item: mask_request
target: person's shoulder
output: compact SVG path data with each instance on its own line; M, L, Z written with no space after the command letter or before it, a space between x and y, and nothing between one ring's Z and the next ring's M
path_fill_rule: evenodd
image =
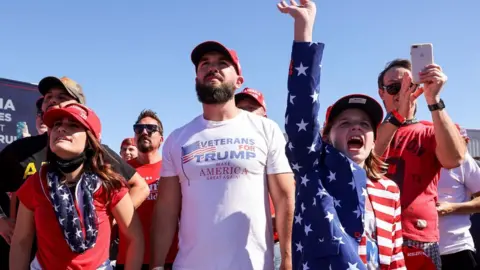
M272 129L280 126L272 119L266 117L260 116L256 114L248 112L242 112L244 115L245 119L249 119L247 120L255 125L260 126L261 126Z
M16 140L5 147L4 149L14 149L28 147L37 146L42 147L42 148L46 146L48 142L48 136L47 134L43 134L41 135L37 135L24 138L23 138Z
M199 128L203 127L202 126L202 115L199 115L193 119L189 122L175 129L171 132L167 138L167 139L171 141L172 139L177 140L182 137L188 136L199 131Z
M400 190L398 186L394 181L390 179L385 176L384 176L380 179L376 181L382 186L382 189L393 194L400 194Z
M1 151L0 155L0 159L8 158L9 159L16 162L20 162L26 159L31 158L35 159L38 155L42 156L46 153L46 149L48 142L48 135L44 134L45 135L38 135L19 139L9 144Z
M434 126L432 122L421 120L416 123L403 126L399 129L397 131L398 135L419 136L430 136L434 135Z

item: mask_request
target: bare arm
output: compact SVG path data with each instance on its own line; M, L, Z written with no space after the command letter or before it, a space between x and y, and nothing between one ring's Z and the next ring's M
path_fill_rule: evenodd
M451 169L460 166L465 157L466 147L465 143L458 130L448 115L445 109L440 109L432 111L432 119L434 126L436 145L436 156L444 168ZM440 93L447 80L447 76L443 72L441 66L434 64L426 66L420 74L420 82L424 84L424 94L427 104L430 105L438 104L440 101Z
M126 237L128 244L126 258L125 269L131 270L140 269L143 261L144 249L144 238L141 223L136 213L131 199L129 194L126 194L115 206L112 210L112 213L118 225L120 230Z
M164 266L166 257L173 241L173 238L177 229L181 206L181 189L178 176L174 176L172 177L162 177L159 181L158 190L158 194L153 213L153 217L151 231L151 258L150 267Z
M30 258L32 245L35 235L35 226L33 212L24 206L23 203L20 203L17 217L17 221L12 239L9 257L10 265L10 270L22 270L29 269Z
M274 174L268 175L268 184L269 192L273 202L275 210L275 218L276 226L279 238L282 260L291 260L292 256L291 245L292 230L295 199L294 201L295 183L292 173L283 173L281 174Z
M434 126L436 145L436 156L444 168L451 169L460 166L465 157L466 149L465 141L460 134L457 128L447 113L445 109L441 110L432 111L432 118ZM438 103L439 99L427 99L427 104L434 104Z
M128 182L130 189L129 193L135 209L139 207L148 196L150 192L149 188L145 180L137 173L136 172Z

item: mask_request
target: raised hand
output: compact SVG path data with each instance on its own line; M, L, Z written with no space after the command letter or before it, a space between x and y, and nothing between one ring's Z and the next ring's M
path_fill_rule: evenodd
M297 21L297 20L301 21L305 23L309 23L313 24L316 14L316 6L314 2L309 0L300 0L300 4L299 6L295 0L290 0L290 4L287 4L285 0L277 4L277 6L282 13L289 14Z
M316 13L316 6L314 2L309 0L300 0L300 4L299 6L295 0L290 0L290 4L287 4L285 0L277 4L278 9L285 14L290 14L294 19L295 23L294 27L295 35L294 39L298 42L311 42L312 40L313 27L315 19Z
M418 96L424 89L417 89L418 85L412 84L412 80L411 76L406 72L402 79L401 88L399 94L399 106L398 110L399 114L406 118L413 114L415 107L415 100Z
M424 70L420 74L419 78L421 83L423 83L424 87L424 95L428 103L435 103L439 102L440 96L439 98L440 92L447 80L447 76L443 72L440 66L434 64L426 66Z

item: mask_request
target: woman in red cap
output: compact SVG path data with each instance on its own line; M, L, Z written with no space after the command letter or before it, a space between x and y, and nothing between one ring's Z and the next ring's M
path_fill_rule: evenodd
M116 220L120 229L128 238L129 242L126 269L139 269L142 262L144 247L141 224L136 214L125 183L121 176L112 171L110 164L104 162L106 153L99 142L101 135L101 122L93 111L79 104L69 104L62 108L52 109L46 112L43 119L50 131L47 158L47 165L42 166L39 172L29 178L17 192L20 203L14 235L12 239L10 255L10 269L46 269L50 270L81 269L112 269L108 258L112 218ZM38 249L35 258L29 268L31 245L36 235Z

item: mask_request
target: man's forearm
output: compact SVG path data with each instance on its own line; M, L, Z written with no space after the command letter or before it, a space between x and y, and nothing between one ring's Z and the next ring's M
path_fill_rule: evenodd
M389 146L395 134L398 129L396 126L388 122L384 122L386 123L381 124L377 130L377 137L375 143L374 151L376 155L381 156L385 153L386 150Z
M445 109L440 110L436 110L432 112L432 117L434 128L436 143L436 151L438 159L444 168L451 169L460 166L465 156L466 150L466 145L465 141L461 136L457 128L447 113ZM439 102L439 99L426 100L428 104L435 104Z
M150 268L160 266L164 266L165 262L167 256L173 241L178 225L178 218L173 216L164 216L160 217L156 215L152 223L151 232L151 253Z
M291 246L292 228L293 224L294 208L294 195L284 197L275 205L275 209L276 213L275 216L276 226L279 238L282 260L286 259L290 260L292 255Z

